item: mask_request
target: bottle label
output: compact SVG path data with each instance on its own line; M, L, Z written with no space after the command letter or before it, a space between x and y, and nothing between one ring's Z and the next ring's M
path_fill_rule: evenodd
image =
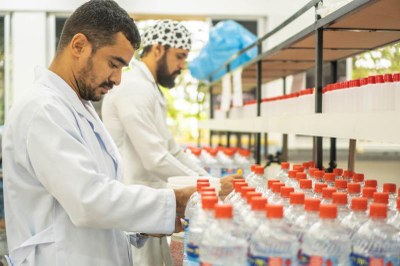
M188 243L187 246L186 250L187 258L190 261L199 263L199 247L196 245L192 243Z
M400 265L400 258L392 257L379 258L371 257L367 257L357 254L353 253L352 252L350 256L351 260L351 265L354 266L389 266Z
M237 171L237 169L233 168L221 168L221 177L223 177L227 175L232 175L236 173Z
M338 265L338 261L337 258L333 257L328 257L314 256L310 256L306 254L302 253L299 259L299 263L300 265L319 266L336 266Z
M248 256L248 265L253 266L291 266L292 264L292 262L290 258L276 257L270 257L254 256L250 254Z

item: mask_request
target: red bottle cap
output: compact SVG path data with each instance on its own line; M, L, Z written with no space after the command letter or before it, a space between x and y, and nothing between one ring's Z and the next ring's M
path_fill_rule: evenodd
M293 192L294 192L294 188L292 187L281 187L280 192L281 197L284 198L289 198L290 193Z
M237 182L233 184L234 188L236 193L240 193L242 188L245 187L246 187L249 185L245 182Z
M304 172L304 167L301 165L293 165L293 170L296 170L300 172Z
M373 197L373 193L377 192L376 191L376 188L374 187L364 187L362 190L362 196L368 198L368 199L372 199Z
M347 189L347 185L348 183L347 181L342 179L337 179L339 180L335 180L335 188L340 189Z
M368 79L368 84L375 84L376 83L375 76L369 76Z
M333 174L334 172L336 176L342 176L343 172L343 169L339 168L335 168L334 170L333 168Z
M306 173L302 172L297 172L296 175L296 179L299 181L303 179L307 179L307 177Z
M377 187L377 180L373 179L368 179L370 180L365 180L365 187Z
M336 192L332 194L332 197L333 203L340 205L346 205L348 201L347 198L348 200L347 195L347 193L340 192Z
M383 186L383 192L394 193L396 192L396 184L392 183L384 183Z
M318 171L320 169L316 168L309 168L309 175L312 177L314 177L315 171Z
M361 211L365 211L367 210L368 202L367 198L361 197L359 198L353 198L351 201L351 208L352 210Z
M202 190L202 188L211 186L208 184L210 183L207 183L203 182L205 183L199 182L197 184L197 192L199 192L199 194Z
M233 184L241 182L246 182L245 179L241 178L239 179L233 179L232 182Z
M384 83L384 79L383 75L376 75L375 78L375 82L378 83Z
M300 188L303 189L312 189L312 180L307 179L303 179L301 180L300 181Z
M269 218L283 218L283 206L281 205L277 205L267 204L267 213L266 217Z
M290 204L294 204L299 205L304 204L305 199L305 195L304 193L292 192L290 194Z
M214 209L215 205L218 203L218 197L214 196L206 196L201 198L202 208L203 209L208 209L206 210Z
M206 192L216 192L215 188L213 187L202 187L201 189L201 193Z
M197 181L197 183L209 183L209 179L205 178L198 178Z
M270 179L267 181L268 187L268 189L272 189L272 184L275 183L279 183L281 182L277 179Z
M395 73L397 74L393 74L392 77L394 82L399 82L400 80L400 73Z
M261 166L257 164L252 164L251 167L251 172L255 172L255 168L258 166Z
M314 178L318 180L322 179L324 177L325 171L320 170L316 170L314 173Z
M349 170L345 170L344 172L343 170L343 178L347 179L351 179L353 177L354 173L354 172Z
M321 183L316 183L314 186L314 192L317 193L322 193L322 189L325 188L327 188L327 184Z
M264 167L262 166L259 166L255 167L255 172L254 170L255 174L262 175L264 174Z
M333 173L326 173L325 172L324 177L325 182L334 182L336 177L337 176Z
M302 165L304 168L305 169L309 169L310 167L310 163L308 162L303 162Z
M319 217L322 218L333 219L337 218L337 208L336 204L321 204L319 209L320 211Z
M347 189L348 193L360 193L361 191L361 185L358 183L348 183L347 185Z
M262 195L262 193L258 192L248 192L246 195L246 201L248 204L252 204L251 203L252 198L257 197L261 197Z
M280 193L281 186L282 187L283 187L286 185L282 183L273 183L272 186L272 191L275 193Z
M289 170L288 173L288 177L291 178L296 178L296 173L299 171L293 170Z
M288 162L282 162L281 165L281 169L287 169L287 171L290 167L290 163Z
M228 218L232 218L233 216L233 210L232 205L228 204L216 204L215 207L215 218L220 219Z
M373 196L374 203L378 203L387 204L389 203L389 193L385 192L375 192L374 191Z
M371 203L370 207L370 211L369 216L375 218L387 218L387 208L386 204L376 203Z
M256 211L265 210L267 202L267 199L262 197L253 197L251 200L251 208L253 211L258 210Z
M322 189L322 195L324 199L330 199L332 198L332 194L336 192L336 188L328 187L326 187Z
M305 204L305 211L319 211L320 201L320 199L312 198L305 198L304 202Z
M242 198L245 198L248 192L255 192L255 188L253 187L242 187L241 191L240 191Z
M391 74L385 74L384 77L384 81L387 82L393 82L393 79Z
M355 173L353 176L353 181L356 182L363 182L364 180L364 174L360 173Z

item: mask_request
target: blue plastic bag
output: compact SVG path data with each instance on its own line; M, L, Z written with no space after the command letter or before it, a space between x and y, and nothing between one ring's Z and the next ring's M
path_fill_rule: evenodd
M219 22L210 32L209 41L203 48L198 56L189 63L189 68L192 76L200 80L204 80L208 79L209 75L221 66L233 55L256 41L257 37L235 21L230 20ZM235 59L231 64L231 70L232 70L254 58L257 54L257 47L254 47ZM218 79L226 73L226 69L224 69L213 75L212 80Z

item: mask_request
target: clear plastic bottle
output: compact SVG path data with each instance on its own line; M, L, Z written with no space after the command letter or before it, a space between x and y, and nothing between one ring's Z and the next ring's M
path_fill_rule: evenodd
M294 192L294 188L290 187L284 187L286 186L282 187L281 186L280 193L281 199L277 204L284 206L285 210L290 204L290 193L293 192Z
M313 184L315 182L315 178L314 174L315 176L315 171L320 171L318 170L320 169L311 167L310 169L309 167L309 171L307 177L312 180Z
M351 203L351 201L353 198L357 198L361 196L361 185L358 183L349 183L347 184L348 198L348 202Z
M333 170L334 175L335 173L335 178L338 179L343 179L343 169L341 168L336 168L334 169Z
M333 203L337 205L338 210L337 219L340 221L350 213L350 209L348 207L348 198L347 193L341 192L336 192L332 194L332 199Z
M211 176L216 177L221 177L221 166L216 156L217 156L217 149L203 149L200 156L204 168Z
M328 187L335 187L335 179L336 177L334 173L325 173L324 175L324 179L325 185L326 183Z
M305 194L300 192L294 192L290 193L290 205L285 211L285 217L290 226L291 225L292 225L298 217L304 213L304 208Z
M281 199L280 192L281 187L284 187L285 185L286 184L276 182L272 184L272 193L270 197L268 198L268 202L272 204L277 204L279 203Z
M349 181L347 182L351 182L352 179L354 175L354 172L350 170L344 170L343 173L343 179Z
M396 212L396 211L391 209L389 206L389 193L385 192L374 192L373 197L373 202L375 203L379 203L384 204L386 205L388 209L387 213L387 217L390 218L394 216Z
M352 182L357 183L358 183L362 186L360 187L363 188L365 183L364 182L364 174L360 173L355 173L353 176Z
M288 162L282 162L281 165L281 169L277 175L276 179L280 180L283 183L285 183L289 177L288 176L288 172L290 168L290 163Z
M368 199L368 206L372 203L373 199L373 195L376 191L376 188L374 187L364 187L362 190L362 197L364 197Z
M314 197L314 193L312 187L312 180L308 179L304 179L300 180L300 192L304 193L306 195L304 196L310 198Z
M259 226L265 222L265 215L266 211L267 199L262 197L253 197L251 200L251 208L252 212L251 212L245 217L244 222L244 227L246 230L246 240L249 241L253 235L259 227Z
M300 264L303 265L350 265L349 257L351 252L351 248L350 239L348 233L337 221L337 206L334 204L321 204L319 215L320 219L304 234L301 249L302 247L302 255L300 259Z
M348 184L347 180L341 179L337 179L336 181L335 179L335 183L334 187L337 189L337 192L342 192L346 193L347 191L347 184Z
M244 222L243 221L241 214L244 210L243 209L247 208L247 203L246 199L247 193L251 192L255 192L255 188L251 187L242 187L240 192L241 196L239 199L233 202L232 203L232 204L234 208L234 222L236 225L240 225Z
M246 187L248 186L247 182L243 181L237 181L233 183L233 186L234 190L224 199L224 203L234 204L232 203L235 202L241 197L240 192L242 187Z
M327 187L322 189L322 199L321 204L331 204L333 202L332 199L332 194L336 192L336 188L331 187Z
M296 175L296 181L294 187L295 191L300 191L300 180L306 180L307 178L307 174L303 172L297 172Z
M304 171L308 176L310 165L311 167L310 163L311 162L303 162L302 165L304 167Z
M233 209L231 205L215 205L215 220L204 232L200 246L200 261L201 265L222 265L241 266L246 265L248 244L245 239L237 236L237 230L232 221L233 213Z
M299 248L299 244L296 236L283 219L283 205L277 205L267 204L267 221L263 223L253 235L249 247L249 252L248 265L290 265L295 264Z
M236 194L235 184L238 183L244 183L246 184L244 179L234 179L233 178L232 183L234 189L228 194L229 195L225 197L224 202L226 203L230 203L231 200Z
M250 173L246 176L245 177L246 182L250 182L253 177L253 176L255 173L255 168L260 165L256 164L252 164L250 168Z
M396 210L396 201L397 197L396 192L396 184L392 183L385 183L384 182L382 191L385 192L389 193L389 208L392 210Z
M352 240L353 250L351 257L352 261L356 263L352 265L400 265L400 234L398 229L391 225L387 224L386 220L387 216L387 208L384 204L372 203L370 207L369 215L370 219L365 224L364 223L354 235Z
M327 188L327 185L323 183L316 183L314 186L314 198L322 199L323 198L322 191L323 188Z
M262 166L257 166L256 165L254 174L255 173L252 178L253 179L250 179L248 183L250 187L254 187L255 188L257 192L263 192L266 190L267 182L267 178L264 174L264 167Z
M201 241L204 231L213 221L213 215L214 207L218 202L218 197L202 196L202 210L194 214L188 229L188 237L186 251L186 260L187 258L186 265L189 266L194 266L199 265L199 245Z
M365 180L364 188L365 187L373 187L377 189L378 184L377 180L373 179L367 179L369 180Z
M235 153L235 149L229 148L223 148L222 150L218 151L217 158L221 166L221 177L225 177L224 176L233 174L237 172L237 166L236 166L233 158Z
M368 220L367 211L368 200L365 198L360 197L362 198L353 198L351 201L351 211L347 216L342 219L341 224L341 225L349 230L351 238L366 221Z
M312 226L312 225L318 221L319 217L319 213L320 199L310 198L305 198L304 203L304 213L298 216L293 225L292 226L293 229L296 233L301 244L304 233Z
M320 183L324 183L323 177L324 177L325 172L321 170L318 170L314 171L314 179L313 186L315 186L315 184Z
M252 192L247 192L246 197L246 204L240 209L240 213L239 214L241 217L241 219L239 220L243 221L247 218L246 217L252 214L251 205L252 199L256 197L262 197L262 193L258 192L254 192L250 191Z
M267 190L263 193L263 197L269 198L272 194L273 193L272 191L272 187L273 183L279 183L281 182L277 179L268 179L267 184Z
M295 187L297 182L296 179L296 173L299 171L293 170L289 170L288 173L288 178L284 184L289 187Z
M400 229L400 196L397 200L397 208L396 213L393 217L389 219L388 223L392 225L398 229L399 231Z

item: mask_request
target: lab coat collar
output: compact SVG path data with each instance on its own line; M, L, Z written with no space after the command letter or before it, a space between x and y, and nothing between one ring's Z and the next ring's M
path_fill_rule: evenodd
M36 67L35 72L35 82L50 88L62 94L69 104L71 104L75 111L85 118L89 123L98 137L103 143L106 150L111 157L114 161L117 175L119 174L118 164L119 156L116 152L116 147L108 133L106 131L91 102L89 101L81 100L73 89L59 76L55 73L45 68L41 67Z
M142 74L144 74L145 78L150 82L154 85L153 86L157 91L158 99L161 104L166 107L166 100L163 93L162 92L155 80L152 74L146 64L141 61L139 61L135 59L134 58L131 62L131 67L134 69L139 69Z

